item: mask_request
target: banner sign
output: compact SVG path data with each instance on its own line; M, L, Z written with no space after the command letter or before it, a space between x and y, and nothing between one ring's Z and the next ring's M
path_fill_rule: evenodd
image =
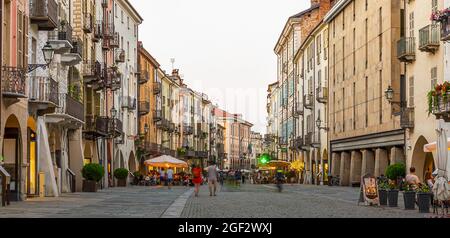
M359 203L363 203L367 206L372 205L380 205L379 198L378 184L377 181L376 177L370 174L366 174L368 175L363 176L361 181L361 185L360 198Z

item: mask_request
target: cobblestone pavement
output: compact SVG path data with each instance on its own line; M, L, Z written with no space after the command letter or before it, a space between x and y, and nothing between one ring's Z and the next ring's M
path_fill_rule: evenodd
M13 202L9 207L0 207L0 218L92 218L155 218L162 217L165 212L178 197L185 193L188 189L184 187L175 187L170 190L165 187L130 187L126 188L113 188L99 191L96 193L83 193L65 194L61 197L57 198L39 198L33 199L23 202Z
M421 214L417 211L405 211L403 207L395 208L358 206L359 188L294 185L285 185L283 193L278 193L274 185L244 185L239 188L228 186L220 187L216 197L210 197L207 185L201 187L200 197L192 196L192 188L180 187L173 187L172 191L164 187L141 187L113 188L100 191L96 193L84 193L66 194L58 198L37 198L22 202L13 202L9 207L0 207L0 218L119 218L172 218L176 217L189 218L324 218L340 218L344 217L357 218L421 218L430 216L430 214ZM399 205L403 206L403 198L400 194Z
M216 197L210 197L207 186L202 187L199 197L191 197L188 201L182 214L182 218L422 218L430 215L419 214L418 210L412 211L406 211L401 207L397 208L379 207L372 207L358 206L359 188L318 186L296 185L285 185L282 193L278 193L274 185L245 185L240 188L234 188L226 185L220 189ZM399 201L399 205L403 206L403 198L400 194Z

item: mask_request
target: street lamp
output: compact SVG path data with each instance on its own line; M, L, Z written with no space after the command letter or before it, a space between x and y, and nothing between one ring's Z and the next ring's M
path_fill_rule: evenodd
M42 51L46 64L29 64L28 67L28 73L30 73L37 69L38 68L46 69L50 64L52 61L54 57L54 55L55 49L51 46L49 42L47 42L45 46L42 49Z
M322 120L320 119L320 115L316 121L316 125L319 130L323 130L327 131L330 129L327 127L322 127Z
M398 101L394 101L394 96L395 92L391 86L387 86L389 87L385 90L385 97L387 101L391 104L400 104L402 103Z
M117 111L113 106L110 110L111 115L112 129L112 153L111 168L111 172L112 172L114 168L115 146L115 140L114 142L115 136L115 119L117 115ZM110 173L111 179L113 179L111 175Z

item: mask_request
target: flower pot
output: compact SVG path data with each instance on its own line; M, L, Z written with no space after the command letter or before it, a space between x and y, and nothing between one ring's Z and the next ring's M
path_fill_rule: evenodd
M405 210L414 210L415 208L415 204L416 192L412 191L407 191L403 193L404 201Z
M389 205L388 204L388 191L386 190L379 190L379 195L380 205L385 206Z
M117 182L117 186L120 187L126 187L126 184L127 180L125 179L118 179Z
M398 207L398 198L399 190L389 190L388 193L388 203L389 207Z
M97 192L97 182L88 180L83 180L82 189L83 192Z
M429 213L430 209L431 201L431 194L429 193L418 193L417 196L419 211L421 213Z

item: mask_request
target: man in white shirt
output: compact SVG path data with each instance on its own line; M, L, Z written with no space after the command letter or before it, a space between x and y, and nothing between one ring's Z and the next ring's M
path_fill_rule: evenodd
M173 170L169 167L167 171L167 176L168 188L171 189L171 187L173 180Z
M210 196L216 196L216 190L218 178L217 167L214 162L212 162L211 160L210 165L207 169L208 175L208 185L210 193Z

